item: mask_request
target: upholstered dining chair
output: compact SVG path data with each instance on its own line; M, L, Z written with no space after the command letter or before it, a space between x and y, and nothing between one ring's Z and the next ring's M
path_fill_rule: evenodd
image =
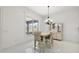
M53 32L50 32L50 35L45 38L46 40L46 45L49 49L50 48L53 46Z
M41 38L40 36L41 32L39 31L34 31L33 35L34 33L34 48L35 50L37 46L38 46L41 41L40 42Z
M53 45L53 37L54 33L52 32L50 32L50 43L52 47Z
M40 48L45 49L45 41L41 36L41 32L39 31L34 31L34 49L36 49L36 47Z

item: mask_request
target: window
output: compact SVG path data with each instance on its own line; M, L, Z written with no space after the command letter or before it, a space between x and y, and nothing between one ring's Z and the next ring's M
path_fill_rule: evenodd
M33 30L38 30L39 28L39 24L38 20L29 20L31 21L26 21L27 29L27 34L32 34Z

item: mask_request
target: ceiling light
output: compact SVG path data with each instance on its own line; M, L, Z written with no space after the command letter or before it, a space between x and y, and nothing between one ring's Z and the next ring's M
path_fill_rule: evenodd
M53 21L54 20L50 19L49 14L49 7L51 6L48 6L48 16L46 20L45 19L45 23L49 25L53 23Z

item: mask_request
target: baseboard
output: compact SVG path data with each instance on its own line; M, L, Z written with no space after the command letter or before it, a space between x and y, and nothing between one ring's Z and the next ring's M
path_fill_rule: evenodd
M62 40L65 41L76 43L79 43L79 41L67 40Z
M55 39L53 40L61 41L63 40Z

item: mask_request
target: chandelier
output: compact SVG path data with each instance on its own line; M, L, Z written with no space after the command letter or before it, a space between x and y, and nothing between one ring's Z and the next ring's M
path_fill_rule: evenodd
M50 19L49 14L49 7L51 6L48 6L48 16L46 20L45 19L45 23L49 25L53 23L52 19Z

